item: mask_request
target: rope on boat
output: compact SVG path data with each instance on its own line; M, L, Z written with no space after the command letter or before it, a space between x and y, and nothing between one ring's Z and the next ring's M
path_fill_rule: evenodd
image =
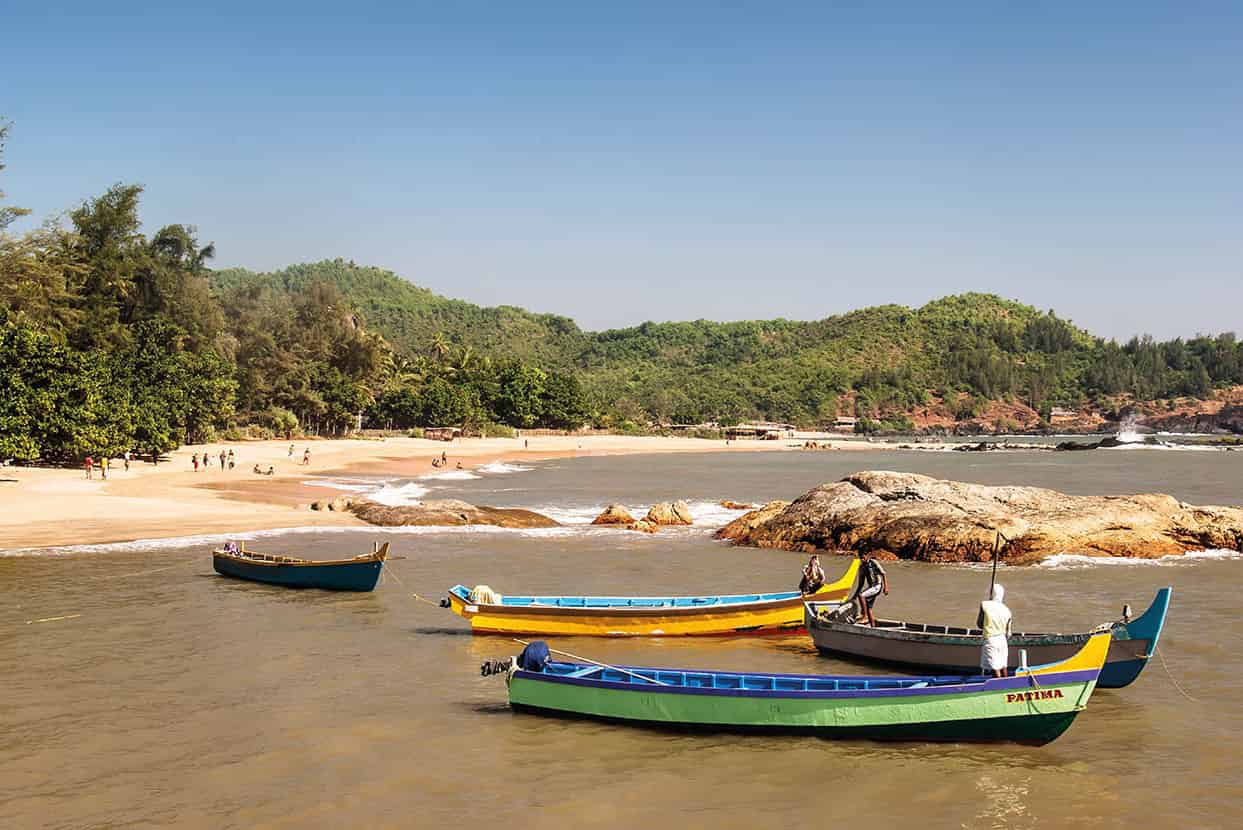
M1201 702L1186 692L1177 682L1167 666L1163 655L1158 646L1154 646L1154 651L1158 656L1167 675L1175 689L1181 693L1184 697L1193 702Z
M417 600L433 606L439 608L443 607L439 603L428 599L424 597L417 593L412 593L411 596Z
M670 684L657 680L656 678L643 675L621 668L563 651L549 647L550 652L557 654L604 668L612 670L661 686L669 686ZM512 638L514 642L527 646L531 643L517 638Z

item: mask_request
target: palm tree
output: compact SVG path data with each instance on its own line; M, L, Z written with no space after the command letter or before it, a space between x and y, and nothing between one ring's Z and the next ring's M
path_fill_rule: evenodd
M437 332L434 336L429 352L441 362L443 362L451 348L443 332Z

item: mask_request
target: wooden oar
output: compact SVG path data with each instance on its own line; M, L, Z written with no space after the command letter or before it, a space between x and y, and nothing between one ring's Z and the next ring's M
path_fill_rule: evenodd
M550 647L549 651L553 653L561 655L590 664L615 671L661 686L669 686L670 684L662 682L654 678L635 673L623 668L617 667ZM514 642L527 646L531 643L517 638L512 638Z

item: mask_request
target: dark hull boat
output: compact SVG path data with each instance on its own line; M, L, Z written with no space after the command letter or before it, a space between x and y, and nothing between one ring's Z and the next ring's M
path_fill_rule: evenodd
M834 619L832 613L843 606L839 603L807 603L805 607L806 627L820 653L921 670L978 673L983 639L980 629L884 620L878 620L875 628ZM1172 588L1167 587L1159 590L1151 606L1134 621L1127 618L1098 627L1096 631L1080 633L1013 633L1009 639L1009 665L1012 670L1019 665L1021 651L1025 651L1028 665L1041 665L1066 659L1077 652L1096 633L1107 630L1112 635L1109 651L1098 680L1100 688L1121 688L1129 685L1139 676L1155 649L1166 619Z
M325 561L319 561L247 551L243 542L237 549L218 549L213 552L213 565L216 572L222 575L252 581L298 588L316 588L329 590L372 591L378 582L389 548L388 542L376 547L372 552L349 559Z

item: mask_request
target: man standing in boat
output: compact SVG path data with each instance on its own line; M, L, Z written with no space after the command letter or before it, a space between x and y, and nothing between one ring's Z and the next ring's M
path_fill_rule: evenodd
M872 556L870 551L862 550L857 553L861 561L856 592L856 596L860 609L860 615L869 626L875 627L876 623L873 611L873 606L878 595L882 593L888 595L887 577L883 568Z
M991 674L996 677L1004 677L1008 675L1008 638L1012 632L1012 613L1004 603L1004 587L999 584L993 584L989 600L981 602L976 625L981 629L985 639L981 654L981 670L983 674Z

